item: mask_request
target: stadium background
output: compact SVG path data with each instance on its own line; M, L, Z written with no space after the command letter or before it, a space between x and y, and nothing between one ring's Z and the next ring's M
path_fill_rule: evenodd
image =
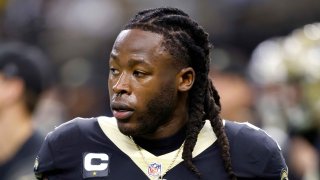
M211 75L222 97L223 111L223 117L231 120L248 121L264 129L279 142L284 151L290 170L291 179L304 179L308 180L319 179L320 125L320 25L315 23L320 22L320 0L203 0L199 1L191 0L79 0L0 0L0 42L13 41L23 41L41 48L51 60L54 66L54 86L44 94L34 119L35 126L45 134L56 125L78 116L87 117L103 115L111 115L108 106L107 79L108 59L110 49L118 33L126 22L136 11L146 8L165 6L172 6L180 8L187 12L209 32L211 41L214 46L212 57L212 71Z

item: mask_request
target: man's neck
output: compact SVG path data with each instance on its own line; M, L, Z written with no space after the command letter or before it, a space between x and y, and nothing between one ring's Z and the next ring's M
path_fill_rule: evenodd
M172 136L160 139L156 139L154 140L141 138L137 137L133 138L135 143L139 146L153 154L157 156L165 154L173 151L179 148L183 143L185 139L186 135L186 129L187 128L183 127L178 132L173 135Z
M32 134L33 129L31 119L31 115L25 111L24 110L24 109L18 106L1 110L0 115L0 164L2 164L9 160L11 157L15 155L20 148L25 142Z

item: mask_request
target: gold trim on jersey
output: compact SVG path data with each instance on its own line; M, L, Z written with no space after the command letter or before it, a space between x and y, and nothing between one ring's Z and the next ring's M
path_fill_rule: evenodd
M98 118L98 122L105 135L124 153L129 156L134 163L148 176L148 169L139 151L133 141L127 136L121 133L118 128L116 119L113 117L107 117L103 116ZM198 139L192 154L194 158L205 150L215 142L217 138L213 131L209 121L206 121L204 126L198 135ZM154 162L161 163L161 164L165 170L172 163L172 159L177 155L178 149L169 153L160 156L156 156L141 148L141 151L145 157L148 162ZM179 164L179 163L183 161L182 156L182 151L180 151L177 158L174 163L170 166L172 168Z
M281 174L281 180L288 180L288 173L287 169L282 169Z

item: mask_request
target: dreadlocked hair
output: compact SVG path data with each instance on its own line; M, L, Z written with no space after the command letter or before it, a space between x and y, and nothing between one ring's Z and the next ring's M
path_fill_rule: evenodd
M150 9L138 12L129 22L124 29L138 29L152 32L160 34L164 36L163 45L167 50L177 61L175 64L182 66L190 66L196 71L196 76L194 84L189 93L189 118L187 122L187 126L186 137L182 155L186 166L190 170L201 179L201 174L192 161L192 155L197 139L197 137L207 118L210 122L214 132L216 134L218 143L220 147L222 157L226 171L231 179L235 180L236 176L232 170L231 161L229 150L229 144L220 114L221 109L220 98L217 91L208 77L210 60L209 55L211 46L208 39L208 34L194 21L184 12L175 8L157 8L155 9Z

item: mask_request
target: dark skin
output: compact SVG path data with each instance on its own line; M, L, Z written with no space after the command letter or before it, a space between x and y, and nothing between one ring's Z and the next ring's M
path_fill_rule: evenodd
M149 139L159 139L171 136L178 132L185 124L188 118L188 92L194 83L195 73L191 67L178 67L174 65L173 61L175 61L162 45L163 39L162 35L152 32L135 29L121 31L116 40L112 49L109 62L110 67L110 71L108 83L112 111L117 120L119 130L126 135Z

